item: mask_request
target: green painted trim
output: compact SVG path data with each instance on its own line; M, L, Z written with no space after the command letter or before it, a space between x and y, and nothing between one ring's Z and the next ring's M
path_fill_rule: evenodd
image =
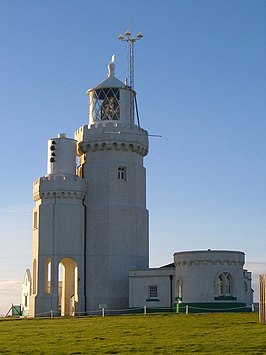
M245 303L231 302L210 302L206 303L179 303L178 306L178 313L186 313L186 306L188 306L188 312L191 313L210 313L210 312L214 313L219 312L250 312L252 308L248 308Z
M159 299L155 299L151 298L153 299L146 299L146 302L157 302L161 300Z
M237 297L231 296L218 296L213 298L216 300L227 300L236 301L237 299Z

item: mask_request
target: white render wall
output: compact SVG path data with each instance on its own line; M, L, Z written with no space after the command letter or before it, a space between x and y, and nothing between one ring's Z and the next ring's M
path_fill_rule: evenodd
M107 305L107 309L124 309L129 307L129 297L128 270L133 269L140 269L147 268L149 263L148 220L148 212L146 208L146 173L143 164L143 158L148 152L148 136L146 131L136 126L125 127L118 122L102 122L89 127L85 126L76 132L75 138L78 142L82 165L80 170L87 184L87 210L86 231L87 235L86 244L86 296L86 311L96 311L101 303ZM126 168L126 180L118 180L118 170L121 166Z
M176 268L176 283L178 279L182 284L182 298L183 302L191 303L208 302L214 302L216 297L218 296L217 289L217 279L219 274L224 273L229 273L232 277L232 290L231 295L236 298L237 302L245 303L246 299L244 288L244 273L243 266L245 261L243 252L233 251L208 250L206 251L198 251L178 252L174 254L174 261Z
M145 270L133 270L129 272L129 308L141 308L145 306L149 308L167 308L165 307L171 308L173 302L175 298L175 268L153 268ZM154 286L156 285L158 289L158 297L155 299L151 299L149 296L149 286Z
M63 260L66 268L73 260L73 265L76 265L78 269L78 276L80 280L78 284L78 301L76 311L84 311L84 286L85 282L84 271L84 243L85 239L84 226L86 186L85 181L73 173L69 173L73 170L73 162L76 158L76 141L63 136L56 139L56 159L60 158L56 163L62 161L54 170L50 168L48 163L48 174L35 181L33 187L33 197L35 204L33 211L32 263L32 293L30 299L29 316L45 315L53 309L54 315L58 314L60 301L59 298L59 264ZM66 288L62 291L71 293L69 287L72 281L66 276ZM67 302L65 313L69 313L69 300ZM50 261L50 276L48 281L49 272L47 265ZM66 153L67 149L67 159L60 156ZM68 275L72 275L74 270L69 270ZM48 162L50 157L48 152Z
M253 292L251 286L251 273L244 269L245 256L243 252L235 251L208 250L196 251L178 252L174 254L174 268L165 267L142 270L131 270L129 274L129 303L130 307L142 307L145 305L148 307L170 307L169 302L170 297L169 290L169 275L173 275L173 301L172 305L179 300L183 303L215 303L226 302L245 303L247 307L251 307L253 300ZM217 277L223 273L229 273L232 278L232 288L229 297L225 296L220 299L217 290ZM148 290L151 285L157 286L158 290L158 300L154 301L148 301Z

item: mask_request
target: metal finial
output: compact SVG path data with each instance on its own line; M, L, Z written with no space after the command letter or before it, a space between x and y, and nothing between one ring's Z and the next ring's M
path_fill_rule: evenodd
M111 77L109 76L114 76L115 74L115 62L114 64L115 60L115 55L112 55L111 60L108 66L108 76Z

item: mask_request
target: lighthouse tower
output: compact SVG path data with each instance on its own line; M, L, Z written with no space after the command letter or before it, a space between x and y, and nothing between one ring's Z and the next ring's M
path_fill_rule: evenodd
M33 193L35 204L33 211L32 274L32 293L29 304L29 316L44 316L51 312L56 315L88 314L99 309L103 305L111 310L120 310L129 307L129 270L147 269L149 262L148 227L148 212L146 208L146 176L142 158L148 154L148 132L134 124L134 105L136 92L115 77L115 65L113 59L108 67L108 77L97 86L87 91L89 99L89 125L82 126L75 134L75 139L67 138L64 133L48 141L48 163L47 174L34 182ZM75 166L78 159L79 165Z
M89 99L89 124L80 128L74 135L78 143L78 152L80 159L79 176L85 180L87 188L86 213L86 236L85 247L86 259L85 272L86 276L85 291L85 306L87 312L98 309L100 305L105 305L109 309L118 309L129 308L129 287L128 276L129 270L147 268L149 263L148 222L148 212L146 208L146 175L142 158L148 154L148 136L147 131L134 124L134 111L135 91L116 78L113 58L108 67L108 77L98 85L87 91Z

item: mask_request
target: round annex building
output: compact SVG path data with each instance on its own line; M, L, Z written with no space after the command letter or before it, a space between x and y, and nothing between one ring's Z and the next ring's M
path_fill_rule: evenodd
M250 308L253 298L253 292L251 288L251 273L243 268L245 261L245 254L239 251L209 250L204 251L192 251L178 252L174 253L174 258L176 286L175 298L177 302L198 306L207 303L219 308L228 307L230 302L232 307L241 304Z
M177 312L185 312L189 307L189 312L222 311L220 310L244 311L251 310L253 299L253 291L251 287L251 273L244 269L245 259L245 254L240 251L216 250L207 250L174 252L174 262L163 266L159 268L152 268L144 270L133 270L129 272L129 288L130 308L145 306L148 308L169 308L174 307Z

